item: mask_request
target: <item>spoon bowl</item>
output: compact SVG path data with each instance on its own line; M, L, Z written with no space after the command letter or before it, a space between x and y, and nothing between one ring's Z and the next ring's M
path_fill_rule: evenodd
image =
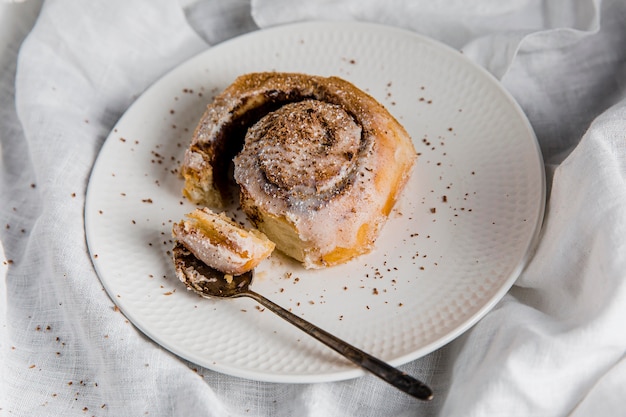
M227 275L207 265L196 257L181 244L177 242L173 250L173 258L178 277L187 287L203 297L208 298L218 297L223 298L231 298L245 296L249 296L249 287L253 279L253 269L241 275Z

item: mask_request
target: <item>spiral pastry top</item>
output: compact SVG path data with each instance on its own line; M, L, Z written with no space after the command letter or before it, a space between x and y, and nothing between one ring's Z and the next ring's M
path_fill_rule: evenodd
M274 242L279 250L300 261L309 269L339 264L370 250L410 174L416 155L411 139L405 130L389 112L373 98L350 83L337 77L324 77L290 73L254 73L241 76L210 104L195 131L191 146L186 152L182 170L185 181L184 194L194 202L219 207L227 183L230 161L234 159L234 178L240 188L240 205L252 222Z

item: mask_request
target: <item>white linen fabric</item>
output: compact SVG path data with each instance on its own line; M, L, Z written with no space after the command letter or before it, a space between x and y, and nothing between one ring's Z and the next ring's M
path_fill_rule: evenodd
M96 2L27 0L18 6L28 10L0 44L0 188L0 236L3 250L0 289L0 415L23 416L613 416L623 415L626 395L626 46L626 2L619 0L555 0L475 1L271 0L234 1L114 0ZM372 376L342 382L311 384L277 384L252 381L220 374L184 361L150 341L119 313L103 289L89 259L84 233L83 211L89 172L105 137L133 100L168 70L211 45L252 30L290 22L324 19L372 21L405 28L435 38L458 49L496 76L521 104L535 129L545 159L549 193L543 229L535 255L505 298L466 334L430 355L400 367L430 384L437 396L428 404L410 398Z

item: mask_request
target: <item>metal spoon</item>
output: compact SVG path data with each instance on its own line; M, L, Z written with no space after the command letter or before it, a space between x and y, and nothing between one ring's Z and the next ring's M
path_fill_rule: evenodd
M375 375L404 392L421 400L430 400L433 396L432 390L422 382L336 337L288 311L249 288L253 278L253 271L227 279L224 274L208 266L199 260L178 242L172 251L177 272L187 287L204 297L220 297L224 298L249 297L336 351L354 363Z

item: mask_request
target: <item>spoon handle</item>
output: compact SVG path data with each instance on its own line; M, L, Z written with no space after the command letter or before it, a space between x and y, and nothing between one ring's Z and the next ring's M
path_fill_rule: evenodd
M282 318L328 346L351 361L387 382L393 386L410 395L421 400L430 400L433 396L432 390L422 382L375 357L355 347L292 313L252 290L240 294L250 297Z

